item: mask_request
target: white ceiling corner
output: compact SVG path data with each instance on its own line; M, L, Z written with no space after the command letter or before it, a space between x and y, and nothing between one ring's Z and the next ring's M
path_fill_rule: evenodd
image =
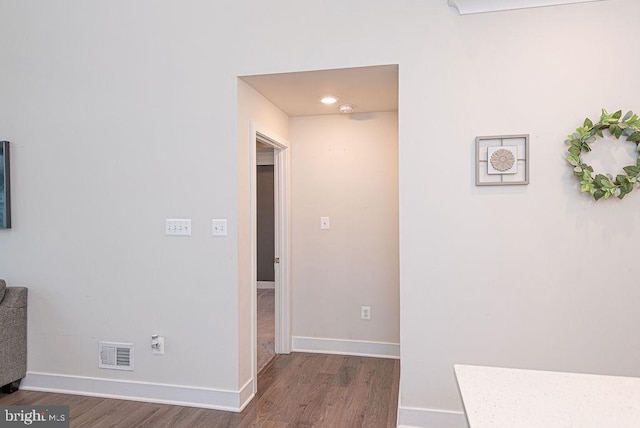
M448 0L448 5L457 9L461 15L501 11L519 9L539 7L563 5L568 4L592 2L601 0Z

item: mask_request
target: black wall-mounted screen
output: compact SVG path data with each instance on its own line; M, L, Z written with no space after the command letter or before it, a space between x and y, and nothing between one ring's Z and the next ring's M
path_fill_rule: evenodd
M5 141L0 141L0 229L5 228L11 228L11 206L10 185L9 142Z

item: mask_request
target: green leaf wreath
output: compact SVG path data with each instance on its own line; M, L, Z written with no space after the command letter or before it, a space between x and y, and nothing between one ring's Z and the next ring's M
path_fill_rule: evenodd
M574 168L574 175L579 178L581 186L581 192L589 192L596 201L602 198L607 199L613 195L621 199L633 190L636 185L640 186L640 156L637 160L635 165L625 166L623 169L626 174L619 174L615 178L609 174L594 174L593 168L584 162L581 157L582 153L591 151L590 145L596 141L596 137L603 137L603 131L608 129L611 135L618 139L624 135L627 141L635 143L640 152L640 118L631 111L622 116L622 110L610 114L603 109L599 122L594 124L589 118L585 119L583 126L577 128L573 134L569 135L565 143L570 145L566 159Z

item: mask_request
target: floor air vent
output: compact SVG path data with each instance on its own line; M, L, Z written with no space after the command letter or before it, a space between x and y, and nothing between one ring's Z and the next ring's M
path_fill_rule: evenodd
M132 343L99 342L99 368L121 370L127 370L132 371L134 368L134 348Z

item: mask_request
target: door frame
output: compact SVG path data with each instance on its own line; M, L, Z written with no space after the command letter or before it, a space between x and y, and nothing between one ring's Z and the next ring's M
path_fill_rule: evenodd
M276 354L290 354L292 349L291 304L291 231L290 222L291 216L290 193L290 151L288 142L270 131L251 121L250 126L250 215L251 226L250 230L251 248L251 310L252 314L251 331L251 349L252 370L255 381L253 393L257 393L257 180L257 166L256 145L257 141L274 147L274 177L275 257L280 257L280 263L275 265L275 338L274 342Z

